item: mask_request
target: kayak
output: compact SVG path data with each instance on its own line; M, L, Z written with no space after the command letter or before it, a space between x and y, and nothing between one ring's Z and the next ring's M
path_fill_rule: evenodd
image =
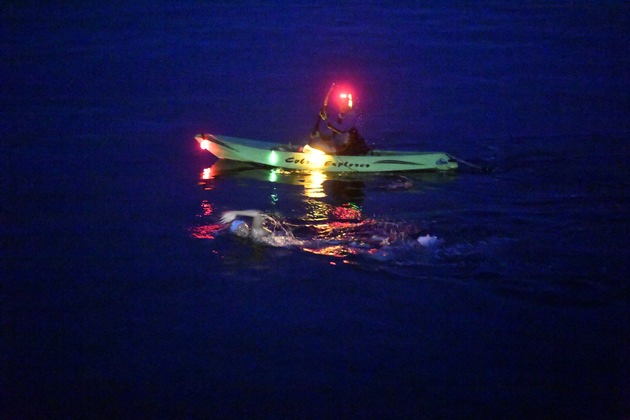
M437 152L417 152L373 150L365 155L344 155L330 154L305 146L286 145L220 135L206 134L197 134L195 138L203 149L208 151L218 158L251 163L290 170L313 170L325 172L367 172L426 171L440 171L457 169L458 165L457 161L447 153Z

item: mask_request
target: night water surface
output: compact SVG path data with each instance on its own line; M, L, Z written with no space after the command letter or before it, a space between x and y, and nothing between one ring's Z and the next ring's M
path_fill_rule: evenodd
M248 2L200 4L196 2L29 7L16 3L1 6L2 75L0 204L1 414L7 418L51 417L384 418L625 418L630 415L628 283L630 93L629 8L625 2L480 2L329 3L297 2L284 7ZM330 83L345 82L354 86L361 133L373 146L384 149L445 151L470 163L457 172L329 176L278 173L262 168L221 173L216 158L198 147L193 135L204 132L277 142L305 142ZM223 211L254 208L301 226L326 228L368 219L397 226L412 226L439 239L437 246L404 248L382 259L350 254L343 247L318 253L297 247L268 247L230 235L219 223Z

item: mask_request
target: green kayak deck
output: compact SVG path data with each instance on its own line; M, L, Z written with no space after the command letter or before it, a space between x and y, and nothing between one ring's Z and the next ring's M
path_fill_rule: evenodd
M374 150L365 155L343 155L327 154L314 149L304 152L302 147L290 145L275 144L267 142L220 135L206 134L199 134L195 136L201 147L220 159L226 159L252 163L291 170L304 170L328 172L386 172L409 171L440 171L457 169L458 165L457 161L446 153L438 152L418 152Z

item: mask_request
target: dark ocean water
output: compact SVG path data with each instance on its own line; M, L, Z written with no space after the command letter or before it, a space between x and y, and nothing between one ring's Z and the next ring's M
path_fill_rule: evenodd
M321 418L325 417L444 418L625 418L630 415L628 283L630 93L629 8L625 2L479 2L329 3L298 2L284 7L247 2L202 5L196 2L139 4L28 6L18 3L1 6L2 104L0 156L1 414L5 417L119 416ZM465 165L457 174L409 174L412 188L391 191L389 175L330 179L316 187L302 174L270 182L268 170L247 171L205 179L216 159L198 148L193 135L204 132L283 142L304 140L331 81L349 81L355 86L363 136L380 148L445 151L491 171L481 172ZM256 208L296 221L326 223L348 207L378 221L419 225L442 240L438 247L400 254L387 261L317 255L297 249L269 248L209 233L224 210Z

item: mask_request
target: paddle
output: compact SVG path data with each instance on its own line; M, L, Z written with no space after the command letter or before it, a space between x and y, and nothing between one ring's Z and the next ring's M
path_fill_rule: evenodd
M312 134L314 135L317 133L320 120L321 119L326 119L322 117L322 115L326 115L326 110L328 103L329 97L333 90L335 86L335 83L332 83L325 97L322 109L321 110L317 117L315 125L313 129Z

